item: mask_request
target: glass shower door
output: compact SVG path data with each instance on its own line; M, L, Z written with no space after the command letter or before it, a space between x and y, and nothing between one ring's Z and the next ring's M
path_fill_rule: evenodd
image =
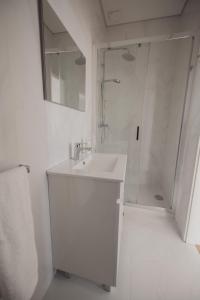
M101 53L101 63L100 61L102 77L100 81L101 85L101 96L100 103L103 103L104 123L105 126L98 128L97 137L98 142L97 145L98 151L109 153L118 153L127 154L128 158L125 185L125 202L137 203L139 190L140 172L140 156L142 117L145 78L147 65L148 53L148 44L145 45L132 45L126 46L129 52L134 56L134 60L131 61L124 59L125 48L119 49L103 49Z

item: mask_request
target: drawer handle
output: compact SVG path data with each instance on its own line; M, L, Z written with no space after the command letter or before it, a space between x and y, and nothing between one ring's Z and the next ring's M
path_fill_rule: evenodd
M140 129L138 125L137 127L137 131L136 138L137 142L139 139L139 133Z

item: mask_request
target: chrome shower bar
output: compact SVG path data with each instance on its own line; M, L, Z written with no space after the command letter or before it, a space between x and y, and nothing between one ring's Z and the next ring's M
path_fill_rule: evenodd
M52 51L54 50L50 51L52 50L48 51L45 51L45 53L46 55L51 54L55 54L70 53L76 53L80 51L78 50L74 50L76 49L72 50L58 50Z
M117 48L113 47L109 47L104 50L110 51L121 50L128 50L128 47L115 47Z

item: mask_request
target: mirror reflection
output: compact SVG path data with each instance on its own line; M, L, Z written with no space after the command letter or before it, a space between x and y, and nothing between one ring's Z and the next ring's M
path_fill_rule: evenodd
M46 0L42 0L42 14L43 18L42 22L43 30L43 60L44 73L43 71L44 79L45 99L49 101L53 102L83 111L85 110L85 83L86 61L85 57L71 37L64 26L59 19L52 8Z

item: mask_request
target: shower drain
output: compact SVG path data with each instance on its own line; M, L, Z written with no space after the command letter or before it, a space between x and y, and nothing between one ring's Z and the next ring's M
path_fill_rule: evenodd
M157 200L161 201L165 200L164 199L161 195L157 194L153 197Z

